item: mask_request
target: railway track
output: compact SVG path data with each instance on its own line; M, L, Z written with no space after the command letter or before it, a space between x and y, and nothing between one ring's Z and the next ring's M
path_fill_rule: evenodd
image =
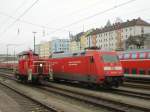
M138 84L125 82L124 86L126 87L121 87L117 89L106 90L102 88L99 90L102 91L109 92L110 94L110 92L115 94L119 94L128 96L135 97L143 99L150 99L150 90L149 92L145 91L147 92L144 91L143 93L143 90L138 90L140 91L133 89L135 90L128 88L124 88L127 87L131 87L144 89L148 89L149 91L150 87L149 85L142 84ZM81 87L81 85L80 85L76 87ZM9 71L8 73L10 73ZM11 78L13 78L12 76ZM15 80L14 78L13 80ZM88 87L87 89L89 89Z
M121 87L120 88L114 89L110 92L112 93L122 95L133 97L140 98L138 99L143 99L150 100L150 91L142 90L144 91L140 90L127 88Z
M3 75L0 75L1 76L5 79L15 80L16 81L12 76L11 74L3 74ZM63 111L60 111L60 110L58 112L81 112L75 109L72 109L72 108L66 105L66 108L71 108L71 109L69 109L69 111L65 111L63 110ZM41 89L41 88L39 88L39 86L33 87L39 90L38 91L42 91L44 94L51 93L49 91L46 93L45 89ZM100 108L101 110L105 112L110 112L110 110L108 111L108 109L103 109L103 108ZM83 111L83 112L93 112L93 111ZM27 85L25 85L30 87L30 84ZM99 112L99 111L96 111L96 112ZM20 83L18 83L19 85ZM91 105L88 105L91 106ZM98 107L99 110L99 107ZM82 112L82 110L81 111ZM33 85L32 85L33 86ZM48 95L49 95L49 94ZM50 95L51 95L51 94ZM56 95L56 94L55 95ZM66 98L65 99L66 99ZM67 99L68 99L68 98ZM55 102L54 102L55 103ZM81 102L80 102L81 103ZM93 108L93 107L92 108ZM97 109L97 108L96 108ZM68 109L67 109L68 110ZM73 110L73 111L72 111ZM75 110L75 111L74 110ZM112 110L111 110L112 111ZM94 111L95 112L95 111Z
M123 86L126 87L137 88L146 89L150 90L150 83L144 83L130 82L124 82Z
M130 80L125 80L124 84L121 86L125 87L136 88L142 89L146 89L150 90L150 81L140 80L134 80L128 79ZM13 72L13 70L0 69L0 72L5 73L12 74Z
M68 87L62 87L62 84L59 88L59 86L54 84L50 84L50 86L48 83L48 87L42 87L44 86L40 87L40 88L50 92L55 92L53 93L58 94L73 98L79 100L90 103L97 106L103 106L104 108L108 108L115 111L120 111L124 112L133 111L150 111L147 107L147 109L142 107L143 108L135 106L134 105L126 104L122 102L115 101L111 99L105 99L106 97L104 98L100 96L102 95L91 93L88 91L87 92L80 89L79 90L76 88L72 88L71 86L71 88L67 86Z
M109 109L109 110L125 112L132 111L150 111L150 108L148 107L137 105L139 106L129 103L131 102L126 103L121 101L119 103L117 100L115 101L111 99L107 98L102 95L102 96L96 92L96 94L92 92L85 90L83 92L83 89L79 88L78 89L73 87L62 85L51 83L47 83L46 86L40 86L40 89L56 94L58 94L65 97L70 98L84 102L97 106L103 107ZM113 94L123 95L126 96L135 97L139 99L143 98L144 99L150 99L150 95L149 94L145 94L140 92L133 92L121 89L117 89L115 90L110 91L105 91L101 94L106 94L107 96L108 92L110 94L114 93ZM117 95L116 96L117 98Z
M23 112L57 112L55 111L51 109L51 110L48 108L40 104L40 103L33 100L29 98L15 90L11 88L0 82L0 87L2 92L3 91L9 96L16 101L18 105L19 103L20 110ZM13 108L12 109L13 111Z
M44 104L44 103L37 100L27 95L22 91L21 91L14 87L6 83L5 84L5 79L1 80L0 81L0 86L3 91L4 87L6 91L13 99L15 99L22 108L23 109L22 112L66 112L64 111L59 109L54 107L54 106ZM6 75L6 77L4 75L1 77L5 78L3 77L13 80L16 80L12 77L10 76L12 75Z
M140 75L138 74L134 75L132 74L128 75L126 74L124 75L125 77L126 82L131 82L140 83L144 84L142 83L146 84L150 84L150 75Z

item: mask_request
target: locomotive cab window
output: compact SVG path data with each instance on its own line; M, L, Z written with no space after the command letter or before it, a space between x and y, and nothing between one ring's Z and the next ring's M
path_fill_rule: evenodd
M118 62L119 60L118 56L116 55L103 54L102 57L103 61L106 62Z
M22 55L21 57L19 54L18 59L22 59Z
M28 59L29 56L27 55L21 55L20 54L19 59Z
M22 55L23 59L28 59L29 57L29 55L23 55L23 57Z
M34 54L33 56L34 58L38 58L40 56L38 54Z

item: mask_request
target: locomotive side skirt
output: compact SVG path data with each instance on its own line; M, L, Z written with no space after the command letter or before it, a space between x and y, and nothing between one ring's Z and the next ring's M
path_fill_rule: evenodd
M56 73L58 74L53 74L54 78L55 79L59 79L70 80L83 82L96 83L97 83L97 80L98 76L94 75L87 75L73 74L68 74L64 73L66 74Z

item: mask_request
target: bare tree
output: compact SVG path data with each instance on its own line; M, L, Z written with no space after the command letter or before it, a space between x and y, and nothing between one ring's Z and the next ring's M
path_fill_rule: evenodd
M144 35L145 34L141 34L143 35L131 36L126 40L126 48L127 48L131 45L135 45L136 47L136 48L140 49L143 45L144 47L144 42L147 36L146 34Z

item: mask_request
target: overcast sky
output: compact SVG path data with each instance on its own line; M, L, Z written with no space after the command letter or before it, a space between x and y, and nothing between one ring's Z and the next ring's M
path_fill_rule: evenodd
M0 0L0 54L6 53L6 44L20 44L16 48L16 52L21 52L19 51L30 49L28 48L33 48L33 31L36 31L36 43L40 43L40 41L46 41L58 38L68 38L69 30L73 34L79 33L84 30L85 31L92 28L98 28L105 25L109 19L113 24L118 16L120 18L124 21L129 20L140 17L146 21L150 22L150 0L40 0L24 15L18 20L17 20L24 12L26 10L37 0ZM120 5L120 4L128 2L128 1L132 1L127 4L117 8L113 8ZM13 46L9 46L9 53L13 53ZM112 10L105 11L110 8ZM89 19L83 19L89 17Z

